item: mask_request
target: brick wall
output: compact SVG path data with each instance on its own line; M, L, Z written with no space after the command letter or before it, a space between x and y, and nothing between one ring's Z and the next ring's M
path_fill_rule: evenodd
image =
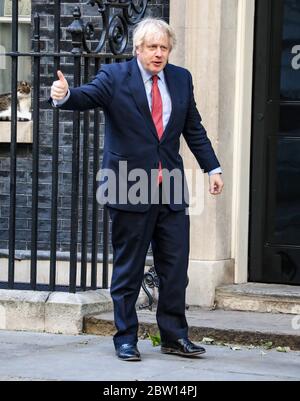
M49 91L53 78L53 59L44 57L41 64L41 102L40 123L39 206L38 250L48 251L50 240L51 194L52 148L53 131L52 127L53 113L46 101L49 95ZM69 251L71 200L72 126L72 112L60 112L59 146L59 179L58 242L57 247L58 251ZM16 230L16 250L30 250L31 246L30 240L31 234L31 205L32 151L32 145L24 145L18 144L17 153L17 189ZM0 144L0 249L8 249L9 194L10 176L10 170L9 145ZM41 52L47 52L53 51L53 32L54 28L53 1L32 0L32 13L38 12L41 17ZM70 38L65 29L73 20L72 14L74 7L79 3L72 1L62 1L61 10L61 51L70 51L72 47ZM162 17L168 21L169 15L169 0L150 0L146 14L148 16ZM73 58L65 58L61 67L68 78L70 85L72 85ZM83 11L85 16L93 21L93 16L98 15L96 7L84 6ZM103 133L104 120L102 116L101 121L101 133ZM102 216L101 212L99 221L101 233ZM90 180L89 187L89 193L91 193L92 183ZM103 135L101 135L101 147L103 144ZM91 239L91 232L89 232L89 244ZM99 251L101 250L101 238L100 240ZM92 163L89 168L92 172ZM89 221L92 217L89 212ZM130 44L128 50L132 50ZM81 4L87 2L82 0ZM93 139L91 135L91 144Z

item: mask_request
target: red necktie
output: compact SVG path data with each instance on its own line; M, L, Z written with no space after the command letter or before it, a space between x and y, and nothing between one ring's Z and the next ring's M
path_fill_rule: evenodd
M156 129L159 140L161 140L164 131L163 122L163 104L161 95L158 84L158 79L159 79L157 75L156 75L152 77L153 82L152 89L152 116ZM162 166L161 161L159 165L159 170L158 183L161 184L162 182Z

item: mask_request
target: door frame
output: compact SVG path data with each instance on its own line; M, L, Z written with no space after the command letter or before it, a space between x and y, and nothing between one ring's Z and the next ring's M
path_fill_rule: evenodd
M236 61L235 97L234 120L233 167L232 226L232 245L231 254L235 261L235 283L244 283L248 281L248 252L249 236L250 176L251 140L252 108L253 84L254 28L256 0L239 0L237 13L237 38Z

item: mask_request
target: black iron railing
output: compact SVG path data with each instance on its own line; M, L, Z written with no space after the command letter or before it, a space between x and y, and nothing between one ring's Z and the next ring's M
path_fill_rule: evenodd
M51 229L49 249L49 283L40 286L37 280L38 270L38 262L42 252L45 259L45 253L38 250L39 204L40 114L41 60L45 57L53 60L54 80L56 80L56 72L61 66L61 58L72 57L74 64L73 74L75 87L89 81L91 66L95 75L102 64L127 61L131 56L125 53L128 42L128 27L140 21L144 14L148 0L98 0L86 2L85 6L98 7L100 32L99 39L95 38L97 30L91 22L85 22L79 6L74 9L74 19L68 29L71 39L69 52L61 52L61 25L61 0L54 0L54 52L41 52L40 19L38 13L33 16L33 51L29 53L18 52L18 0L12 0L12 51L1 55L10 57L12 61L11 74L12 107L11 122L10 169L9 245L8 250L8 280L1 286L10 289L18 288L15 277L16 242L17 134L18 126L17 103L18 60L22 57L30 57L32 61L33 103L32 188L31 243L30 259L31 263L29 288L33 290L39 289L53 291L62 288L56 282L59 253L57 247L58 223L59 173L59 141L60 113L58 109L53 110L52 169L51 198ZM97 109L91 114L89 110L83 114L83 130L81 126L81 112L73 113L71 208L71 228L69 258L69 281L67 287L70 292L83 291L97 288L98 262L102 259L102 287L108 289L109 240L109 221L108 212L105 208L103 214L102 256L98 252L99 238L99 206L96 200L97 183L96 178L99 169L100 147L100 128L101 110ZM88 254L88 209L92 208L92 227L91 254ZM88 197L89 167L92 161L93 189L92 203L90 206ZM91 279L87 283L87 264L91 262ZM90 143L91 119L93 117L93 144ZM80 286L77 282L79 259L81 264L80 273ZM81 239L78 234L79 217L81 221ZM82 201L81 214L79 206L80 192ZM81 242L81 254L78 253L78 243ZM82 171L81 189L79 180L80 171ZM83 135L82 149L80 145L80 136ZM106 44L108 53L102 53Z

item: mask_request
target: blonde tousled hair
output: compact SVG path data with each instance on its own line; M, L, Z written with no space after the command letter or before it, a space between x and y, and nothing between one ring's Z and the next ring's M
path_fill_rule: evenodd
M137 48L143 45L147 37L151 37L158 38L163 35L167 35L170 41L171 51L175 47L176 43L176 38L175 33L171 27L164 20L153 18L147 18L138 23L133 33L133 54L136 55Z

